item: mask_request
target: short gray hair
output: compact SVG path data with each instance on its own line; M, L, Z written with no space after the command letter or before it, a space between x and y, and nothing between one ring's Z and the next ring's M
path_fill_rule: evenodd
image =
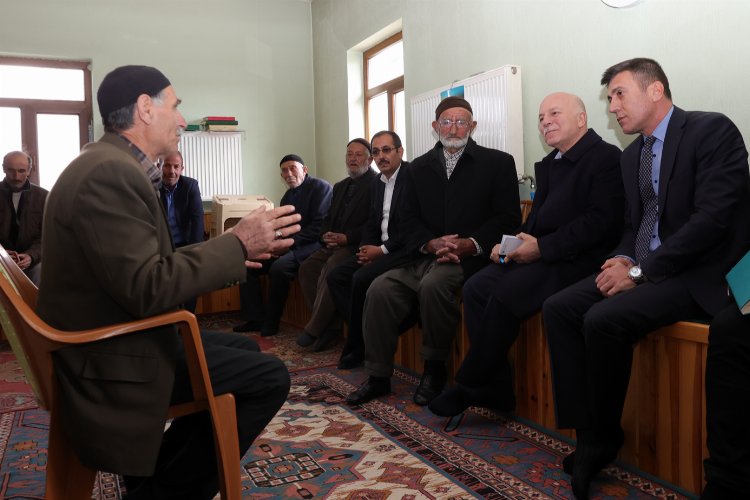
M104 129L106 132L117 133L130 129L134 123L134 119L133 119L135 108L137 103L133 103L113 111L103 118ZM154 95L150 96L153 102L158 105L163 104L165 96L164 95L164 90L161 90L160 92Z

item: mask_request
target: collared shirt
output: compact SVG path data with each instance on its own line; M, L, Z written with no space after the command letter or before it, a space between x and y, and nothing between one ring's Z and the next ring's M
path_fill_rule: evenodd
M656 139L652 147L653 160L652 163L652 185L658 200L659 188L659 180L661 165L661 159L668 125L674 110L674 106L672 106L667 114L655 129L651 135ZM652 252L662 244L659 237L659 217L657 215L657 219L654 225L652 236L649 247ZM659 213L659 208L657 204L657 214Z
M173 202L174 194L179 183L180 179L179 178L173 186L169 187L165 185L162 186L161 193L165 196L167 204L167 217L168 223L175 247L183 246L185 242L182 237L182 233L178 224L176 212Z
M381 240L384 242L388 240L388 228L392 199L395 187L396 179L399 173L401 164L388 180L382 173L379 180L385 184L382 213L383 215L381 225ZM384 254L388 254L389 253L384 244L380 247Z
M160 195L159 191L162 183L162 173L160 168L155 163L151 162L145 153L133 143L123 135L117 134L121 139L126 142L142 166L146 174L150 178L158 197Z
M458 162L465 149L465 146L456 152L452 153L448 152L444 147L443 152L445 158L446 174L449 179Z

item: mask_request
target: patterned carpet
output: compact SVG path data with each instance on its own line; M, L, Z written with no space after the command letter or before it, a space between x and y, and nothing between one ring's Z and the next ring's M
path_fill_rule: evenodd
M356 407L348 407L342 399L366 377L361 369L341 372L334 367L339 352L312 353L301 349L293 342L299 330L284 327L278 336L259 340L264 349L284 358L292 372L293 387L288 401L242 460L243 499L300 499L319 498L342 499L466 499L471 498L516 499L570 498L569 477L561 471L560 458L571 450L567 443L520 422L506 419L482 409L473 409L454 419L439 418L410 401L418 379L399 371L393 381L393 395ZM0 388L15 394L0 414L0 498L42 498L46 455L47 413L34 407L12 355L0 352ZM592 499L689 498L670 487L618 467L611 467L592 487ZM92 498L119 499L124 491L117 475L99 473ZM206 327L224 331L235 319L226 315L211 317L202 322Z

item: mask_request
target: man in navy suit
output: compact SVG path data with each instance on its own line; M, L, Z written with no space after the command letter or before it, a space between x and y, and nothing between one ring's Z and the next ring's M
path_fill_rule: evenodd
M182 155L178 150L164 157L162 165L162 185L160 189L160 198L165 209L170 230L175 247L180 247L204 241L204 213L201 195L197 180L183 175L184 167ZM193 298L182 305L186 309L194 313L197 299Z
M345 318L348 324L347 341L337 367L344 369L356 367L364 362L364 343L362 331L362 313L367 290L374 279L403 260L407 233L403 225L404 185L409 162L402 161L403 149L400 137L394 131L380 131L372 137L372 155L380 172L379 178L370 184L371 189L369 213L357 253L332 270L327 277L328 289L340 314Z
M655 329L682 319L712 317L729 302L723 275L750 246L748 218L750 204L747 152L738 128L723 114L685 111L672 105L668 80L659 64L651 59L637 58L614 65L604 72L601 83L606 85L610 107L624 133L641 135L625 149L620 160L626 199L625 227L618 246L601 266L601 271L546 299L543 310L551 353L557 422L559 427L577 429L577 450L563 461L564 470L572 475L572 488L576 498L587 498L591 479L616 456L625 439L620 422L630 375L634 343Z
M301 230L293 236L294 243L290 249L268 261L264 261L262 269L247 269L247 283L240 285L241 308L246 321L234 327L235 332L260 331L262 336L271 336L278 333L279 324L291 282L296 275L300 265L307 257L320 248L319 238L321 225L330 208L332 193L332 187L327 181L310 176L302 158L295 154L288 154L280 160L280 175L289 188L281 199L280 205L293 205L301 216ZM268 302L265 307L263 303L260 281L260 274L269 274Z
M619 165L620 149L607 143L592 129L588 129L585 105L576 95L556 92L546 97L539 107L538 128L546 144L555 148L534 167L538 188L528 219L517 232L522 244L502 259L498 254L499 244L493 248L490 257L493 262L470 278L463 287L464 317L470 341L470 348L456 376L456 385L432 401L429 406L434 413L443 416L459 415L470 406L481 406L506 411L514 410L515 400L508 352L519 333L521 321L539 310L547 297L595 271L609 251L616 245L622 228L624 197Z

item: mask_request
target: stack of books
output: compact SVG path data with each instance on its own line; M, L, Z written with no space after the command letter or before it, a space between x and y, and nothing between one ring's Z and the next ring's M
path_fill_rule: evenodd
M234 116L206 116L201 121L201 128L206 131L225 132L239 130L238 126L238 122Z

